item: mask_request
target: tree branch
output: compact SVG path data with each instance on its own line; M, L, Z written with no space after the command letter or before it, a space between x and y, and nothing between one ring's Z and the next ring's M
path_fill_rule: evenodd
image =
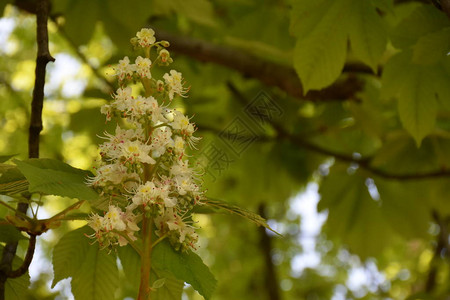
M332 85L319 91L310 91L305 95L303 95L303 89L297 74L293 68L260 59L243 51L221 45L215 45L199 39L185 37L169 33L161 30L157 30L158 39L170 41L170 49L176 52L190 57L200 61L215 63L240 72L246 77L258 79L264 84L277 87L294 97L312 101L317 101L350 100L355 98L355 94L363 88L363 82L354 76L349 76L348 78L336 82ZM372 73L371 69L362 65L353 63L345 66L344 71L355 73Z
M46 70L47 63L55 59L50 55L48 47L48 30L47 26L49 10L49 0L39 0L36 4L37 40L37 53L35 75L35 83L33 93L33 97L31 105L31 115L29 131L28 150L28 155L31 159L39 157L39 147L40 133L43 127L42 122L42 113L44 97L44 90ZM11 272L13 259L14 259L18 243L10 243L6 244L2 255L2 260L0 266L0 299L3 300L5 296L5 284L8 277L13 276L15 277L23 275L28 269L33 257L35 246L35 236L30 236L27 252L23 265L18 269ZM19 203L17 211L25 214L28 209L28 203Z
M446 221L443 217L442 218L436 210L432 210L432 216L434 221L439 227L439 233L437 237L437 241L434 255L430 263L430 267L427 278L425 286L425 292L430 293L433 291L436 286L437 281L438 267L440 265L442 265L442 260L449 257L449 242L448 221L448 217Z
M397 173L376 168L371 165L373 157L358 157L351 154L346 154L337 152L318 146L304 138L303 136L295 135L289 132L282 126L273 120L269 120L270 125L274 128L277 133L276 137L272 138L268 137L263 137L264 140L285 140L304 149L327 156L331 156L340 161L356 164L360 168L372 174L386 179L401 180L414 180L434 178L445 177L450 177L450 170L443 169L429 172L415 173ZM249 103L245 96L229 81L227 85L232 94L236 97L237 100L241 102L244 107Z
M35 74L35 83L33 93L33 97L31 105L31 116L29 132L29 158L35 158L39 157L39 145L40 133L43 127L42 122L42 113L44 97L44 91L46 68L47 63L56 60L49 54L48 43L48 31L47 27L49 3L48 0L40 0L37 4L37 39L38 47Z

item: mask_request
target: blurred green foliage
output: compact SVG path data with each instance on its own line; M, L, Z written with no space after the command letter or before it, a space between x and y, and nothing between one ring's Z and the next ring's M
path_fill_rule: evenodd
M333 299L411 299L446 299L450 296L448 241L450 208L448 183L450 163L450 19L439 9L422 1L360 0L309 1L193 0L178 1L146 0L118 1L52 0L52 19L49 23L51 54L57 58L48 68L41 150L41 157L58 159L78 168L91 169L97 156L98 134L114 129L99 112L99 107L108 101L115 88L112 65L125 55L133 56L128 40L142 27L148 26L162 33L170 32L176 37L220 46L224 53L230 49L250 55L254 60L295 70L303 85L303 92L326 87L353 78L362 86L345 99L328 93L318 97L294 97L289 91L268 85L240 70L238 65L219 65L198 47L198 55L183 56L180 48L170 54L176 58L173 68L182 72L190 87L190 97L174 103L193 115L202 136L201 151L220 151L220 160L209 161L205 181L209 197L223 200L263 214L282 235L278 237L234 216L197 214L202 243L198 252L219 280L213 299ZM35 57L35 16L23 10L34 3L21 0L14 6L0 0L0 11L5 9L0 25L3 35L0 47L0 155L17 154L16 158L25 160ZM302 219L292 208L296 196L309 185L318 184L320 197L318 209L328 215L322 232L315 238L315 249L321 264L295 272L295 262L304 251ZM40 242L47 257L63 233L83 225L82 221L66 223ZM31 287L30 299L54 299L57 295L44 287L51 270L42 270L42 276ZM74 201L50 196L44 199L44 207L49 214L57 213ZM273 113L262 120L250 112L265 95ZM368 280L357 288L348 279L357 268L365 270ZM237 142L226 136L226 129L244 131L244 138ZM115 296L120 299L130 295L131 284L126 282ZM183 293L190 299L202 299L190 286ZM126 265L119 276L130 276ZM19 255L23 255L25 244L20 243ZM81 211L91 211L86 204ZM439 250L442 240L448 243ZM2 217L7 213L1 208Z

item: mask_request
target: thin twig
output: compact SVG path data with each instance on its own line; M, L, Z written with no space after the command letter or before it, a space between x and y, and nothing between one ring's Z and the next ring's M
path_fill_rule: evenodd
M281 140L285 140L304 149L327 156L331 156L340 161L356 164L360 168L372 174L383 178L397 180L414 180L434 178L445 177L450 177L450 170L442 169L429 172L413 173L396 173L376 168L371 165L373 157L358 157L351 154L346 154L333 151L319 146L309 141L301 136L290 133L282 126L273 120L269 120L270 125L274 128L278 135L272 139ZM249 102L243 94L230 82L226 85L236 98L237 100L241 102L243 106L247 105Z
M319 91L311 91L304 95L303 89L298 76L294 68L274 63L249 54L242 50L220 45L213 44L203 40L172 34L159 29L157 31L158 39L170 41L170 50L190 57L200 61L215 63L240 72L243 76L256 79L269 86L273 86L277 87L296 98L312 101L334 101L355 100L355 94L363 88L363 82L354 76L349 76L344 80L336 82L332 85ZM355 63L344 66L345 72L358 73L373 73L369 68Z

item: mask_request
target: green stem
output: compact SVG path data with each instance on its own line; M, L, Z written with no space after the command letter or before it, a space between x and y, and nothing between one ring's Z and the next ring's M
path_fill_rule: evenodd
M152 229L152 221L151 217L147 217L144 211L143 220L142 231L143 247L143 251L141 257L141 268L140 273L141 275L139 291L138 300L151 300L150 293L151 292L150 285L151 257L152 243L151 239Z
M163 235L157 239L157 240L153 242L152 247L153 248L159 243L164 240L167 236L167 234L165 234Z

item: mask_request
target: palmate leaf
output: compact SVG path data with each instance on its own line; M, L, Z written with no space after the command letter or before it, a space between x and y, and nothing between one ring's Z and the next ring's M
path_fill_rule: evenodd
M320 89L333 83L341 74L346 58L348 38L351 43L353 52L358 59L367 64L375 71L379 60L386 47L387 41L387 33L384 29L383 24L374 4L370 1L348 0L338 0L332 1L320 0L316 1L295 0L292 7L290 33L297 37L294 53L294 66L301 80L305 93L311 89Z
M53 265L55 277L52 286L53 286L60 280L65 278L72 277L72 292L76 299L91 300L114 299L115 290L119 287L119 275L115 255L99 248L98 244L91 245L89 240L85 235L93 232L87 225L76 230L70 232L63 236L54 249L53 256Z
M381 210L380 203L371 198L368 189L365 184L366 179L358 174L349 175L346 170L346 166L342 165L335 165L330 170L330 174L326 177L321 185L320 190L321 198L318 204L318 211L328 210L328 217L324 227L325 232L329 238L347 245L350 251L359 255L363 258L380 254L393 238L393 232L383 216Z
M266 220L259 215L255 213L250 211L217 199L208 198L202 201L201 203L218 210L222 210L228 213L232 214L237 215L251 221L259 226L265 227L267 229L277 234L280 234L274 230L267 224Z
M155 269L158 270L169 272L178 279L188 283L207 300L211 298L217 282L213 275L198 255L191 251L185 252L179 252L173 249L173 248L168 241L161 241L152 251L152 263Z
M391 35L391 39L394 46L401 49L405 49L416 44L417 41L422 37L426 35L440 30L445 27L449 26L450 22L446 15L431 5L422 5L417 8L408 16L401 21L394 29Z
M379 60L385 50L387 42L387 32L379 15L370 1L353 1L351 8L351 12L348 17L348 30L351 48L355 56L363 62L370 66L375 73L376 73Z
M320 188L321 198L318 205L319 211L328 210L328 216L324 229L329 238L344 244L354 253L359 255L363 258L378 256L387 248L400 239L410 239L425 238L429 227L431 206L434 205L422 200L429 198L430 182L391 182L377 177L373 178L378 194L375 198L374 191L370 195L366 174L359 170L352 174L347 173L347 166L342 164L335 164L330 170L330 174L325 178Z
M155 290L152 294L152 299L157 300L179 300L181 299L184 287L184 281L177 279L172 275L168 272L160 271L152 268L151 278L151 282L156 282L156 280L164 280L164 285L155 289Z
M81 200L95 200L99 197L97 193L86 185L86 177L92 174L91 173L80 169L74 168L69 165L57 160L49 159L31 159L24 161L14 161L29 183L29 191L32 193L39 193L62 196L73 198L77 198Z
M291 32L298 37L294 52L294 67L302 82L304 93L311 89L320 89L330 84L336 80L342 71L345 62L347 45L347 30L342 22L344 20L349 9L347 0L329 1L314 1L296 0L294 4L295 19L300 21L294 21L297 25L291 26ZM308 4L308 2L314 2L314 4Z
M116 262L116 255L105 250L101 250L98 245L98 242L94 245L90 245L86 254L77 272L72 277L72 292L76 299L89 300L107 300L114 299L115 292L119 284L119 274Z
M80 266L90 247L89 240L84 234L90 234L93 232L86 226L85 226L76 230L69 232L62 237L56 245L53 251L53 256L52 261L54 273L54 277L52 285L52 288L61 280L72 276L76 273Z
M447 90L438 84L443 82L443 74L441 65L424 66L426 65L417 65L412 63L412 51L408 50L400 53L391 58L386 65L382 78L382 97L388 98L393 97L398 97L398 109L400 118L404 127L415 139L417 146L420 146L422 139L430 133L434 128L436 119L438 104L437 99L445 100L445 94Z

